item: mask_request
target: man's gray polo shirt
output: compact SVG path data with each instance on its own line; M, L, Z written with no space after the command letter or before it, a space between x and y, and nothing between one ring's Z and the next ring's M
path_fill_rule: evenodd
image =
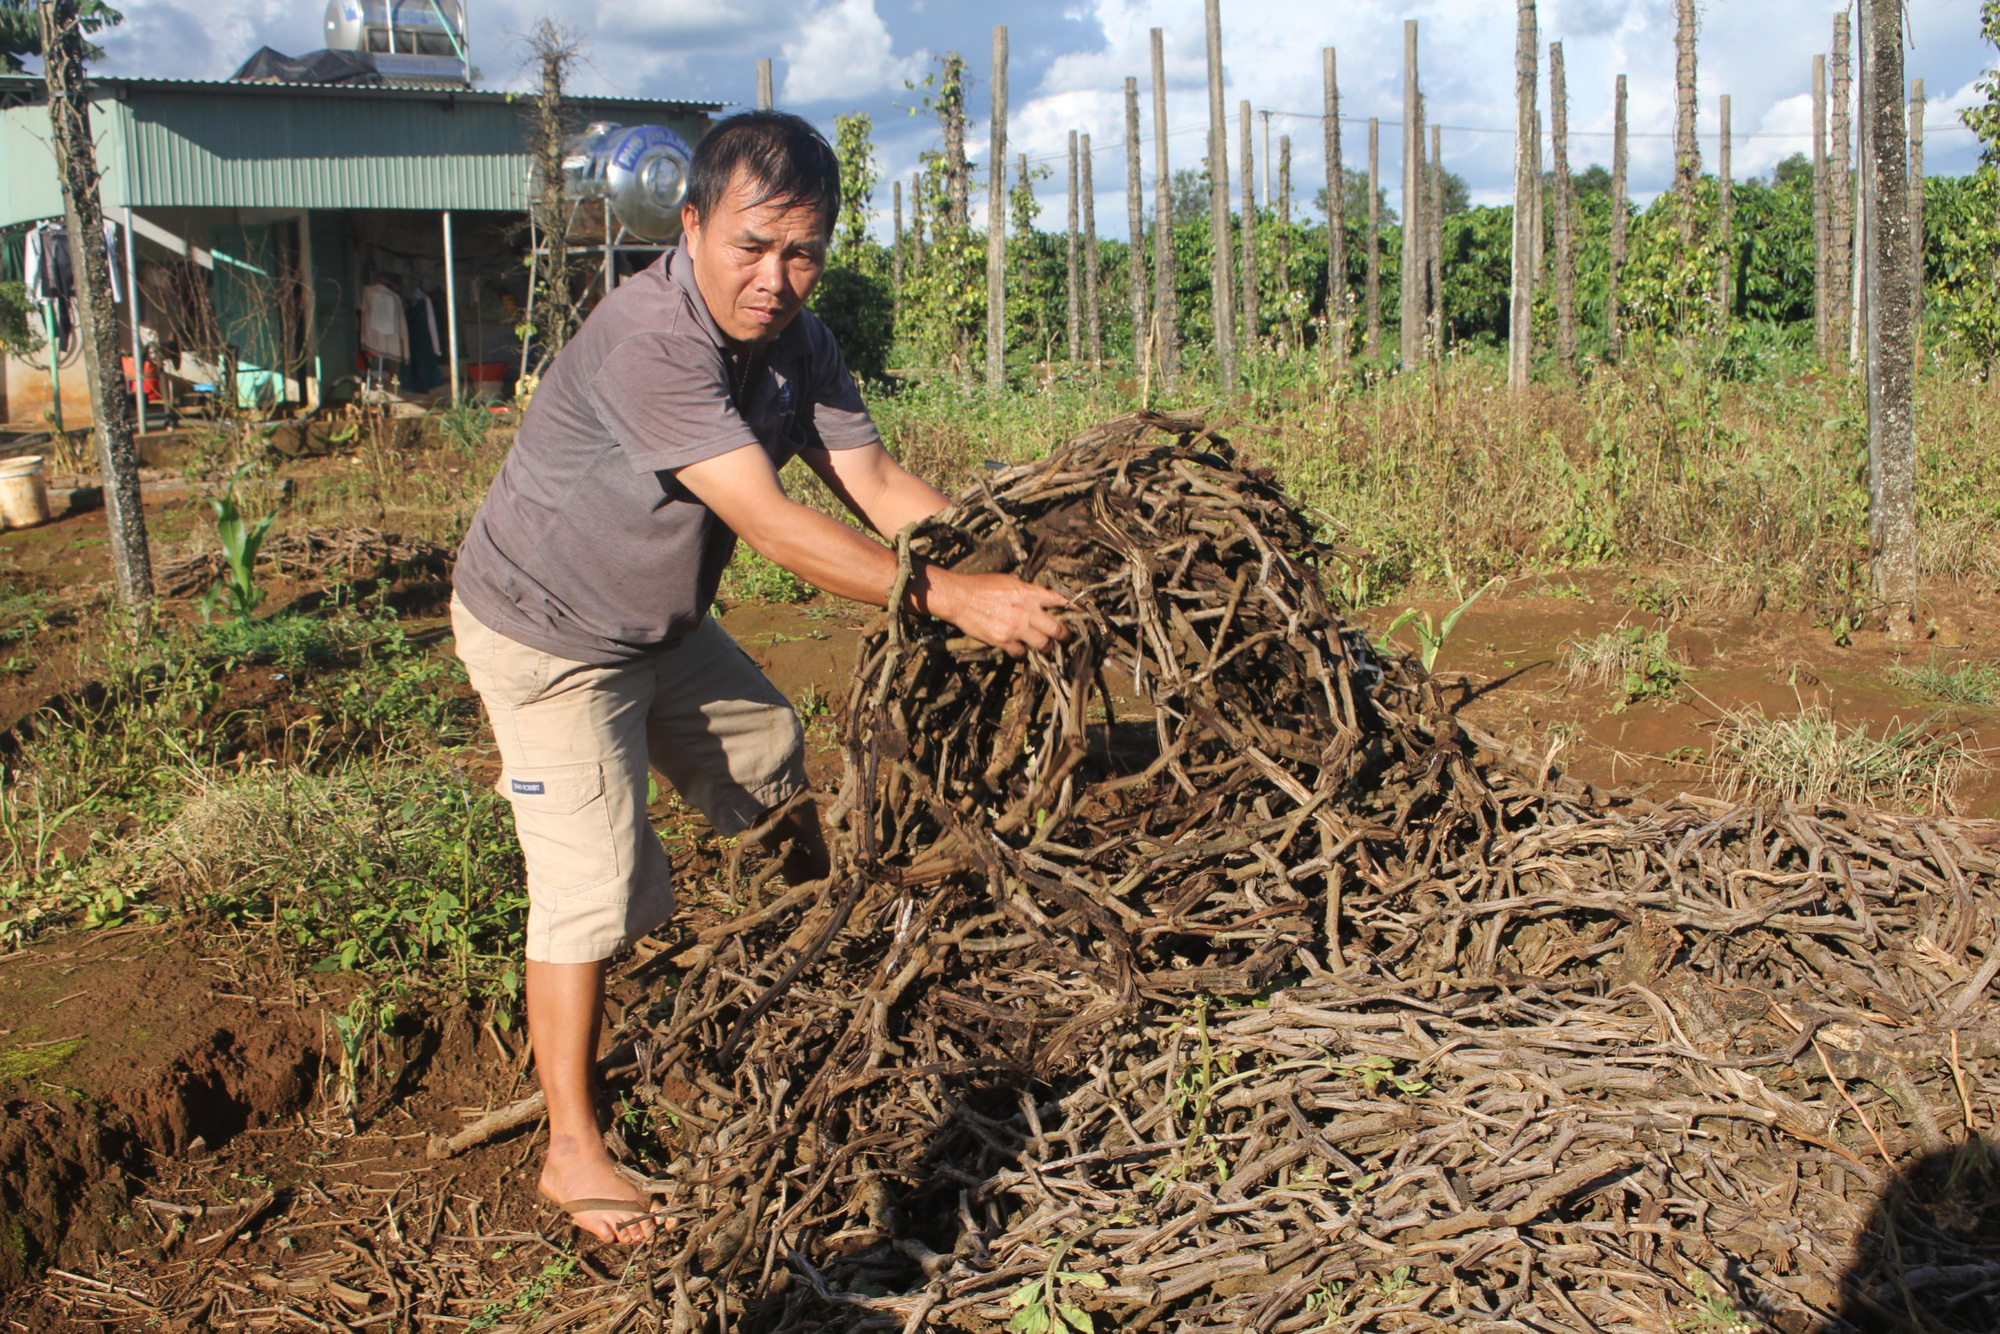
M763 369L738 397L722 336L697 289L684 245L615 289L589 316L536 389L514 445L470 527L458 558L453 584L462 603L481 622L509 638L567 659L602 665L629 660L691 632L707 614L736 535L674 480L673 470L753 444L762 446L778 468L802 450L855 448L880 440L832 335L810 311L798 314L767 350Z

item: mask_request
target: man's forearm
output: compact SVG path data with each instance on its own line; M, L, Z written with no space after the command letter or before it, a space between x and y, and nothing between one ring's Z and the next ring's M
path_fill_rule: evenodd
M876 607L885 607L897 574L897 558L893 551L866 535L812 508L789 500L753 530L738 535L762 555L825 592ZM908 594L908 606L950 619L950 577L928 565L913 578ZM933 509L914 513L911 518L923 518Z

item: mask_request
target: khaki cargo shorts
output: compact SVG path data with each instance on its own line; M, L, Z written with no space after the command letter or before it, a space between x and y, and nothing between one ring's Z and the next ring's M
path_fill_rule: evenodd
M647 817L648 772L655 769L724 836L736 836L762 814L806 789L801 726L789 702L711 617L682 640L635 661L606 667L567 660L511 640L481 623L453 597L451 607L456 649L491 721L504 767L497 789L513 806L530 895L525 957L534 962L577 963L601 961L667 920L674 906L669 861Z

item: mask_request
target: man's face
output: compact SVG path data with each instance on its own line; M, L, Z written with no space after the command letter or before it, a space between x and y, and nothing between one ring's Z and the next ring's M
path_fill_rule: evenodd
M696 285L722 334L734 344L767 345L799 313L824 269L828 231L819 209L812 206L783 207L776 202L751 205L759 191L740 170L710 217L703 219L690 204L683 207L683 223Z

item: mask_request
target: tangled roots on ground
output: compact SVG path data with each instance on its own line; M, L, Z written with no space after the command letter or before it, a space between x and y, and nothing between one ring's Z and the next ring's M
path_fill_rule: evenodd
M668 1204L697 1221L657 1278L687 1325L720 1301L735 1329L1077 1328L1597 1330L1895 1328L2000 1328L1997 1239L1983 1212L1996 1164L1972 1131L2000 1113L2000 1029L1982 998L2000 970L2000 904L1990 830L1844 809L1603 798L1459 726L1420 667L1380 656L1324 599L1325 549L1296 505L1193 419L1126 416L968 494L904 545L903 570L1017 571L1070 597L1068 642L1018 662L903 613L866 640L843 720L847 780L833 814L841 871L831 883L780 894L700 936L671 1009L634 1032L641 1090L669 1125Z

